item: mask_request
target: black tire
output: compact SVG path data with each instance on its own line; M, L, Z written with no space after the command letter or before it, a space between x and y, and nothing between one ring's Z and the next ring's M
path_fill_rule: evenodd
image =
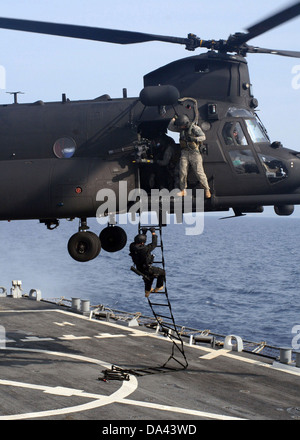
M104 229L101 232L99 236L101 243L101 245L104 250L108 252L115 252L119 251L124 248L127 242L127 235L125 231L121 227L115 226L109 226Z
M101 244L99 239L97 235L92 232L89 231L85 232L79 232L75 234L69 239L68 246L68 251L71 257L75 260L81 262L86 262L91 260L95 258L99 255L101 248Z

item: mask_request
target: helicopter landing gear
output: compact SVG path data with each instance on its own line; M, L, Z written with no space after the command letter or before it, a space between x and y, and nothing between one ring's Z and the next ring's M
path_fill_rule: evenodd
M106 228L102 230L99 236L102 247L105 251L110 252L115 252L119 251L124 248L127 242L127 235L125 231L121 227L112 225L109 224Z
M94 232L87 231L88 227L87 224L86 219L80 219L79 232L74 234L69 240L68 245L68 251L71 257L77 261L82 262L86 262L91 260L95 258L99 255L101 248L101 243L98 236Z
M71 236L68 243L68 252L73 259L80 262L86 262L96 258L99 254L102 248L108 252L117 252L124 248L127 242L127 234L121 227L108 223L108 226L101 231L99 237L94 233L88 230L89 228L87 224L86 218L81 218L80 220L78 232Z

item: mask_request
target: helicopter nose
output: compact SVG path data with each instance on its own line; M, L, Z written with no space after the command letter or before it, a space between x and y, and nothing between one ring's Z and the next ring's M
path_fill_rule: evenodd
M287 179L286 179L288 184L291 189L291 193L292 192L296 194L300 193L300 153L294 153L293 158L289 161L287 165L288 171Z
M300 153L297 153L293 159L289 161L291 162L289 163L292 176L294 175L297 176L297 179L299 183L299 187L300 185Z
M278 155L267 158L270 159L263 162L266 169L266 175L271 186L274 196L276 193L276 203L273 205L285 205L300 204L300 153L290 150L283 149Z
M285 161L282 161L283 166L281 169L281 175L280 179L283 185L282 189L285 188L282 194L277 194L277 200L274 204L274 209L275 213L279 216L290 216L294 211L294 205L300 205L300 153L292 152L293 157Z

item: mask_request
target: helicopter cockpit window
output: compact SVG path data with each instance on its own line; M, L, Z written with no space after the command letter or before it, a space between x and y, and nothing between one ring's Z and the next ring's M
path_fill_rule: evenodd
M230 117L253 117L253 115L250 111L246 109L242 109L234 107L230 107L227 112L227 116Z
M238 122L227 122L224 126L223 131L222 129L222 134L226 145L247 145L247 141L240 123Z
M62 137L57 140L54 144L53 149L54 154L59 158L71 158L74 154L76 149L76 145L75 141L71 138L67 137Z
M232 150L229 153L231 159L235 170L238 174L240 174L259 173L259 170L252 152L250 151L252 150Z
M280 181L288 177L288 171L285 165L277 158L271 156L260 154L258 154L260 160L262 164L264 169L267 177L271 183L275 183Z
M254 143L258 143L269 142L269 141L263 130L256 120L254 119L246 119L245 121L247 126L248 132L253 142Z

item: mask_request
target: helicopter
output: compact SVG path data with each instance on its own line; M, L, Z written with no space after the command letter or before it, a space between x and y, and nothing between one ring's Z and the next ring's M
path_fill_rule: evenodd
M143 88L138 97L128 97L126 88L121 98L112 98L106 94L91 100L70 101L64 93L60 102L45 102L41 100L25 104L18 103L18 93L14 93L14 103L0 106L1 129L0 176L3 188L0 209L0 220L38 220L50 230L58 227L60 219L79 219L78 231L68 240L69 255L77 261L84 262L97 258L102 248L109 253L123 249L127 241L126 232L111 220L99 236L88 229L87 218L93 217L106 202L97 196L101 190L107 189L115 194L117 202L121 186L126 182L125 205L118 201L113 212L103 212L111 219L117 214L128 212L134 202L127 196L137 188L151 197L150 176L154 174L157 187L166 188L165 171L159 169L154 162L153 146L159 138L167 133L169 124L173 117L186 116L201 127L206 137L202 147L203 163L212 194L211 198L204 200L204 211L226 211L232 209L236 217L251 212L263 212L264 206L273 206L277 215L292 215L295 205L300 204L300 152L283 147L279 141L271 142L268 133L256 111L258 101L253 93L246 57L248 53L260 53L300 58L299 51L269 49L248 45L248 41L300 15L300 1L248 28L247 32L230 35L226 40L204 40L191 33L186 38L149 34L138 32L7 18L0 18L0 28L126 45L154 41L183 45L189 51L205 48L207 52L174 61L145 75ZM192 192L190 212L197 211L195 192L200 188L191 170L187 181Z

